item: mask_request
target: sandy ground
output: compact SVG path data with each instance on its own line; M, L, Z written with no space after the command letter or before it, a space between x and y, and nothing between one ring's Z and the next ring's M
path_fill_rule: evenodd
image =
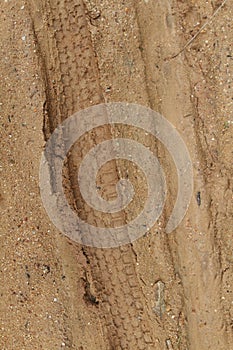
M43 0L6 0L1 3L0 35L1 61L0 67L1 153L0 169L1 245L1 329L0 348L6 350L57 349L95 350L141 349L182 350L232 349L233 340L233 250L232 229L233 223L232 190L233 87L232 83L233 1L229 0L220 8L221 1L177 1ZM87 247L74 243L59 232L50 221L42 205L39 189L39 168L41 153L50 134L61 121L83 108L103 102L133 102L150 107L164 115L180 132L188 148L193 162L194 176L194 191L189 209L183 221L172 234L167 235L164 229L174 204L177 182L171 158L162 145L140 133L138 140L156 152L164 168L169 190L164 212L158 223L146 235L132 244L108 250ZM107 127L95 132L94 140L87 135L74 148L67 164L67 186L71 189L80 214L91 221L98 217L81 201L79 190L75 187L76 157L80 161L89 148L112 134ZM107 199L115 195L115 184L118 178L118 169L122 164L116 160L104 168L100 182L107 181L105 194ZM138 199L130 211L110 220L122 221L138 212L140 204ZM134 184L141 197L145 196L145 189L139 181ZM125 131L120 129L114 132L124 136ZM135 174L132 167L128 173ZM195 36L194 41L186 45Z

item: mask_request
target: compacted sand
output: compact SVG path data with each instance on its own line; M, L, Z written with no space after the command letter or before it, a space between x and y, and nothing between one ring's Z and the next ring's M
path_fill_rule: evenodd
M233 1L227 0L221 7L221 1L85 0L2 0L0 25L1 73L0 86L1 158L0 162L1 254L1 316L0 349L5 350L53 350L64 349L89 350L152 349L227 350L233 348L233 242L232 238L233 214L232 202L233 70ZM39 190L39 170L40 158L47 139L59 123L81 109L104 102L134 102L151 108L165 116L180 132L192 157L194 176L194 188L191 203L185 218L174 232L167 235L164 229L175 202L177 187L177 178L174 165L166 149L152 138L139 133L137 140L145 144L157 153L165 173L169 191L163 214L155 226L135 243L112 249L101 249L86 247L73 242L60 233L50 221L43 207ZM112 130L105 126L96 130L94 136L86 135L73 150L67 165L65 180L69 193L73 193L80 215L91 221L98 217L82 203L79 191L75 186L76 164L90 147L111 136ZM112 161L104 167L100 183L104 182L106 199L116 196L115 186L119 173L118 168L126 166L119 161ZM145 197L146 189L140 181L135 181L135 189L139 194L127 215L135 216L141 208L141 198ZM118 128L118 135L130 137L135 133ZM135 169L128 163L132 180ZM125 220L124 213L115 220Z

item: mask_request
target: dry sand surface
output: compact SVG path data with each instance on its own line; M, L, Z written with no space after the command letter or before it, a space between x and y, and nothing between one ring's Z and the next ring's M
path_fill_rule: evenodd
M186 0L175 1L135 0L1 0L0 23L0 90L1 156L0 165L1 251L1 286L0 349L5 350L54 350L65 349L88 350L166 350L228 350L233 349L233 244L232 236L233 218L232 194L233 84L233 0L222 1ZM157 154L165 173L168 189L167 198L162 216L148 233L131 244L109 249L90 248L74 242L58 231L48 217L42 204L39 187L39 168L41 155L47 140L56 127L75 112L100 103L119 101L141 104L159 112L177 128L187 146L193 163L194 187L190 206L181 224L169 235L165 233L165 226L174 205L177 189L177 177L173 162L164 146L143 132L138 134L137 141L143 143ZM130 208L116 217L101 217L84 203L76 184L77 168L83 157L92 146L116 134L122 137L135 137L135 131L118 127L113 130L105 125L82 138L72 149L64 171L67 197L82 217L91 222L123 222L137 215L147 192L143 176L132 165L117 160L109 162L102 170L99 181L104 190L102 194L108 200L116 197L115 183L128 165L128 173L138 194Z

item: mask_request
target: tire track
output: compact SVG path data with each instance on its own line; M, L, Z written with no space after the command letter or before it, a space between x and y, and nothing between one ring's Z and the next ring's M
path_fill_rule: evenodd
M98 75L99 75L97 61L92 46L91 37L87 27L85 8L82 1L68 0L52 0L32 3L32 14L35 35L38 45L44 78L47 99L45 107L44 131L46 139L58 124L63 120L79 110L91 105L97 104L103 101ZM81 248L86 259L85 273L83 278L85 285L85 299L90 301L91 306L96 308L96 314L102 321L104 334L108 341L105 349L154 349L155 345L159 350L158 343L162 331L159 327L154 325L155 318L151 311L148 307L139 282L136 270L136 257L132 247L128 245L117 249L105 250L89 248ZM74 194L76 205L88 219L94 220L98 225L101 219L80 200L80 195L75 185L76 175L75 157L82 158L88 147L84 141L83 147L74 146L69 161L68 174L70 181L70 186ZM110 198L115 195L114 185L119 178L116 164L111 164L107 171L108 186L106 196ZM99 128L92 138L92 142L96 144L103 140L103 136L111 138L110 128ZM111 221L124 222L126 217L121 212L119 216L111 217ZM77 250L81 249L77 245Z

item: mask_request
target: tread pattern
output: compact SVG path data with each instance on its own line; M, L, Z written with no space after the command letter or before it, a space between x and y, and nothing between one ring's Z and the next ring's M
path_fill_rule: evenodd
M86 20L85 6L81 0L44 0L37 4L43 20L38 22L34 21L34 29L40 53L46 91L47 105L47 112L45 116L44 129L46 139L61 121L83 108L103 102L98 76L98 64L92 46L91 39ZM95 295L97 313L102 320L105 335L110 344L106 344L106 349L134 349L145 350L159 348L157 337L161 332L152 311L148 309L136 271L136 258L132 246L128 245L120 248L105 250L90 248L81 248L87 260L86 269L87 281ZM69 178L76 202L77 207L83 212L89 220L93 220L98 224L102 219L82 202L78 190L75 186L76 158L82 158L93 142L97 144L102 140L111 136L110 130L106 128L99 128L87 146L88 138L83 140L78 147L74 145L69 162ZM117 164L110 163L105 175L109 184L107 193L108 199L115 195L115 184L118 178ZM119 215L111 218L112 221L121 222L125 220L124 214L120 213Z

